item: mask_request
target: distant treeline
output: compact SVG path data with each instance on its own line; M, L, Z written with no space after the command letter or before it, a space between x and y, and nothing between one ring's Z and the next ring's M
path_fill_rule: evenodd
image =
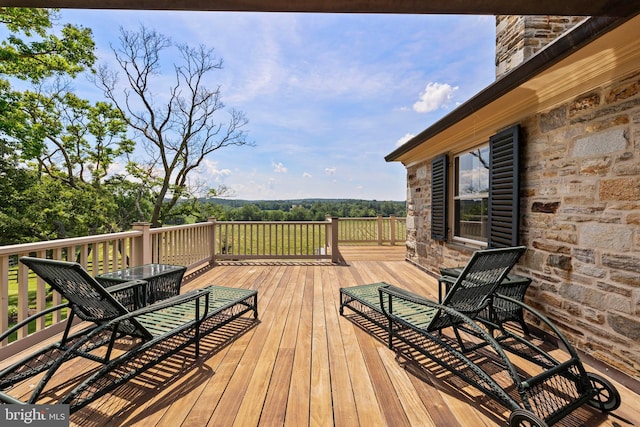
M406 216L406 203L402 201L387 201L344 199L303 199L281 200L265 200L255 201L215 198L198 201L202 210L202 216L213 217L221 221L323 221L327 216L344 217L375 217L379 215L386 217L393 215L400 217ZM187 215L177 215L167 220L165 224L182 224L190 221Z

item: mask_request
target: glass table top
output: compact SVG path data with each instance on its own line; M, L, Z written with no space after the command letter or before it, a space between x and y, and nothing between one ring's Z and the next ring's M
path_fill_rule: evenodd
M131 267L116 271L102 274L99 275L100 278L120 280L142 280L177 271L186 268L182 266L163 264L146 264L139 266Z

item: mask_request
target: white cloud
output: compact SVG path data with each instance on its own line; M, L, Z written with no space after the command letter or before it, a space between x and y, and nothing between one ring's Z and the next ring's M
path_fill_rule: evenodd
M425 88L424 92L420 96L420 100L413 104L413 108L416 112L425 113L437 110L439 108L444 108L451 99L454 92L458 90L458 86L453 87L446 83L443 84L435 82L429 82Z
M336 168L334 167L330 168L325 168L325 174L328 175L335 175L336 171Z
M410 140L415 137L415 135L410 133L408 133L404 135L404 136L397 140L397 141L395 145L396 147L400 147L401 146Z
M218 169L218 162L205 159L203 165L204 171L203 175L213 177L215 181L219 181L220 179L231 175L231 170L226 168L222 169Z
M304 177L302 178L312 178L312 175L310 173L306 172L304 172L302 176Z
M277 163L273 162L272 165L274 169L274 172L279 173L287 173L287 169L288 170L281 162Z

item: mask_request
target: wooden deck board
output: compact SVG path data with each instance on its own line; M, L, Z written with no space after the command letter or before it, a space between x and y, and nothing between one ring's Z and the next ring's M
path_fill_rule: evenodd
M329 362L327 342L327 333L325 319L323 289L322 271L318 269L314 270L313 285L312 347L311 360L311 387L309 421L310 425L315 426L328 426L332 425L333 415L332 410L331 391L331 381L329 369Z
M304 288L304 296L302 302L293 362L291 379L285 417L285 426L309 426L309 420L310 394L311 358L311 338L312 322L313 294L311 286L313 274L311 270L305 268L305 273L300 277L301 281L298 285Z
M404 247L365 247L349 247L342 251L348 265L335 266L324 262L279 263L270 261L231 263L216 266L197 276L184 286L185 291L210 284L258 289L259 322L245 329L240 325L203 338L200 358L196 361L189 357L194 349L189 348L71 416L72 425L91 426L258 426L441 426L505 426L509 412L441 370L421 367L397 358L381 339L367 332L347 318L339 315L339 288L372 282L385 281L437 299L437 283L432 277L404 260ZM637 427L640 419L640 398L634 392L616 383L622 397L622 406L608 417L586 407L581 408L556 425L562 426ZM70 377L89 362L82 361L60 371Z

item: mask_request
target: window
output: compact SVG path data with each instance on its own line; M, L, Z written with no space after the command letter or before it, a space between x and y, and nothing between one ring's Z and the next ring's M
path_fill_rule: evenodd
M432 160L431 217L431 239L438 241L448 241L449 230L447 223L449 208L453 209L454 228L453 233L453 240L485 243L490 248L517 246L519 231L519 153L520 125L515 125L492 136L488 145L480 146L469 152L461 153L454 158L454 168L452 175L454 186L450 189L448 183L448 158L446 153Z
M486 145L455 157L454 188L454 214L454 238L482 242L487 242L488 209L489 189L489 146Z

